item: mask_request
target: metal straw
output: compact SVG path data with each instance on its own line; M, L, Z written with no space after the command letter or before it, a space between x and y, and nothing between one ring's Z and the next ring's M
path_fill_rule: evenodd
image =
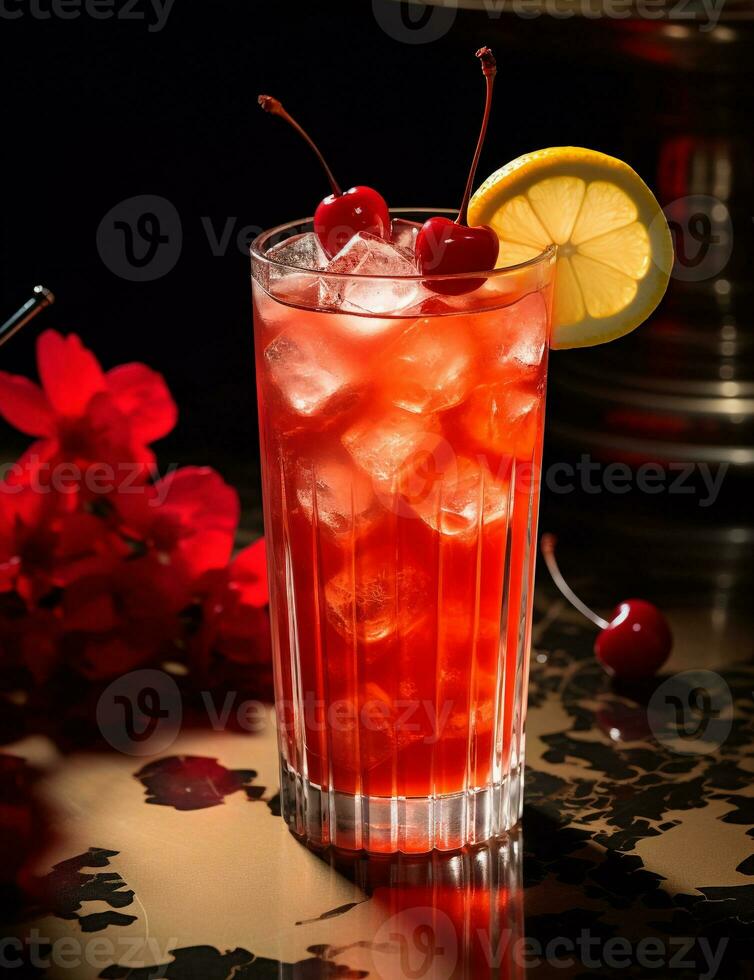
M41 285L36 285L33 290L33 296L27 301L8 319L0 327L0 346L7 342L17 331L31 320L42 310L54 303L55 297L52 291Z

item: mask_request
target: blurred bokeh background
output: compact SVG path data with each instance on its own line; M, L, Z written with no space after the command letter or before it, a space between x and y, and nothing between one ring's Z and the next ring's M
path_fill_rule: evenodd
M247 242L258 229L309 214L326 189L314 160L289 129L258 111L256 94L276 94L318 138L341 182L373 184L395 205L452 206L459 198L478 126L481 89L473 52L482 43L495 47L501 72L481 176L524 151L559 144L585 145L622 157L637 169L669 208L680 258L669 294L651 324L607 349L556 355L553 361L547 460L578 462L583 452L598 460L693 467L690 493L591 493L578 481L568 495L544 491L543 523L569 540L578 576L598 556L603 569L591 600L609 602L630 591L651 595L671 582L679 600L718 614L710 645L746 642L732 623L750 595L752 423L754 392L752 361L752 27L751 4L734 0L644 5L625 2L474 2L437 6L379 0L270 3L216 0L210 5L168 3L115 5L106 20L66 7L67 15L10 7L2 16L6 172L1 203L0 304L8 315L40 280L57 292L58 303L2 350L2 370L33 374L34 337L42 325L77 331L108 366L137 358L163 372L180 406L180 425L162 447L163 464L188 461L213 465L242 490L248 529L259 528L256 422ZM140 210L159 214L155 263L139 266L124 260L125 233L114 230L116 220L133 221L135 254L144 256L156 228L136 223ZM710 502L700 464L724 476ZM0 436L5 457L20 447L5 427Z

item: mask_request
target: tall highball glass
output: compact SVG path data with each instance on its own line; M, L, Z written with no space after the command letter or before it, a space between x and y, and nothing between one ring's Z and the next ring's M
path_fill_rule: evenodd
M252 246L254 321L265 523L268 551L283 816L293 831L311 844L386 853L449 850L486 841L510 829L521 817L527 680L554 255L553 247L531 261L481 276L367 276L303 271L267 255L272 245L312 228L300 221L261 235ZM434 211L398 215L421 221Z

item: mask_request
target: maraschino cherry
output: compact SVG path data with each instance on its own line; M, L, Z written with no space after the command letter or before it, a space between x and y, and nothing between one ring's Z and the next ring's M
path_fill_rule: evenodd
M640 680L654 675L667 660L672 646L672 634L666 619L657 607L643 599L628 599L618 604L611 614L610 620L606 620L595 613L578 598L568 585L561 573L555 558L556 537L551 534L544 534L541 540L541 551L554 582L568 601L601 629L594 646L596 657L610 674L624 680Z
M447 217L432 217L425 222L417 238L415 249L421 272L436 276L466 273L493 269L498 258L499 240L494 230L488 226L468 227L468 208L478 163L485 140L491 107L494 80L497 72L495 57L487 46L477 50L486 83L486 99L481 129L458 216L453 222ZM458 281L436 281L427 284L437 293L460 294L476 289L484 283L484 278Z
M259 95L257 103L268 113L279 116L291 125L311 147L323 168L333 192L323 199L316 209L314 217L314 229L328 255L332 257L357 233L362 231L389 240L391 226L388 205L380 194L369 186L357 185L343 192L319 149L309 135L290 115L276 98L268 95Z

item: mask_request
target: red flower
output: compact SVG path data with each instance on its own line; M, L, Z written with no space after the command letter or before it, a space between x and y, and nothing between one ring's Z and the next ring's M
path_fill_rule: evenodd
M117 552L93 562L88 576L73 581L66 590L63 606L63 628L67 636L66 648L80 669L89 676L101 678L126 670L172 652L184 628L182 614L193 600L198 577L213 571L223 574L232 550L239 512L237 493L209 468L186 468L176 471L153 486L142 486L112 497L113 514L105 519L111 534L117 533L131 550L127 559Z
M52 675L60 660L61 619L59 609L27 609L13 593L0 596L0 662L5 667L26 668L37 683L42 683Z
M112 552L115 546L104 524L91 513L68 511L59 495L50 490L44 491L27 486L0 483L0 593L14 591L32 607L46 597L52 589L62 587L87 571L92 559L99 554Z
M115 559L109 562L104 558L95 574L72 583L65 591L62 608L63 649L65 655L82 673L91 678L104 678L117 675L151 662L170 651L182 631L181 614L187 603L187 584L168 564L164 565L147 556L130 560Z
M178 470L152 483L154 457L148 445L172 429L177 411L162 378L144 365L130 364L105 372L76 336L47 331L39 338L37 350L40 385L0 371L0 415L36 439L0 488L0 662L13 668L24 667L40 682L65 663L91 678L105 678L185 652L203 676L226 677L235 669L269 673L270 636L263 542L258 542L230 561L240 510L237 493L211 469L191 467Z
M241 551L228 567L205 575L201 600L201 623L190 645L190 655L195 667L204 675L210 670L212 654L217 654L235 663L259 665L268 663L270 651L270 629L267 609L268 599L265 544L263 538Z
M52 492L43 493L26 486L10 487L0 483L0 659L4 664L27 667L37 681L43 681L51 674L59 660L59 642L61 634L60 595L63 586L86 572L94 558L93 551L102 534L102 522L85 513L68 513L60 508L60 498Z
M0 592L15 591L31 602L51 589L55 582L55 554L59 535L58 500L51 494L42 494L25 487L13 487L0 483Z
M123 534L143 547L154 551L160 561L180 565L182 574L194 579L209 569L224 567L230 558L240 514L238 494L211 468L185 467L169 474L152 486L135 487L131 493L123 492L112 498L118 524Z
M176 408L162 377L142 364L123 365L105 373L92 353L84 347L76 335L62 336L54 331L47 331L38 338L37 358L41 387L22 377L0 371L0 415L21 431L38 438L15 466L12 482L50 484L61 493L71 495L87 484L90 469L99 463L98 488L107 480L116 483L129 478L144 481L155 461L148 444L172 431L176 420ZM74 464L74 468L63 468L62 463Z

